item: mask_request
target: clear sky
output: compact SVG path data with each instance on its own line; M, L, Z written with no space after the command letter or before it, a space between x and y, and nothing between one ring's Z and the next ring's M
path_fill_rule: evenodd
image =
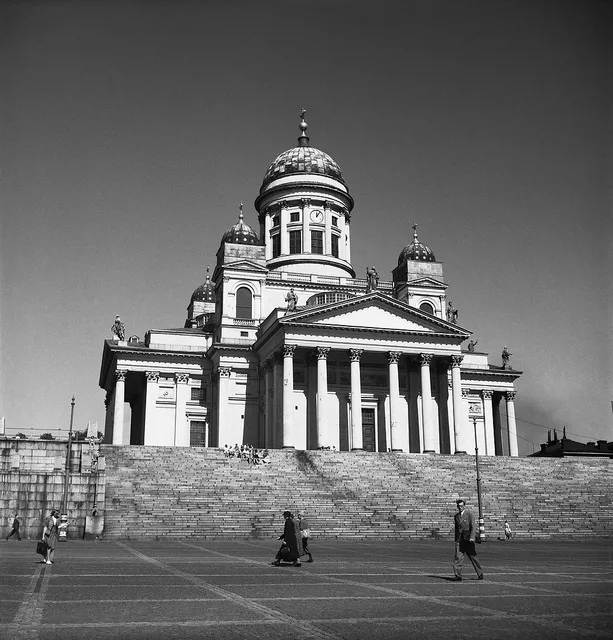
M117 313L124 319L127 334L142 336L150 328L182 327L192 291L204 280L207 265L213 266L222 233L236 221L240 200L245 202L245 221L259 229L253 204L266 169L279 153L296 145L300 110L306 108L311 143L338 161L356 204L352 218L352 258L359 276L372 264L388 280L417 222L419 236L444 264L449 296L459 311L459 324L472 332L497 365L503 344L513 353L511 364L525 373L517 384L516 406L521 453L528 453L555 428L578 440L613 439L611 324L611 76L611 10L608 2L516 0L352 1L89 1L0 2L0 137L1 399L8 432L68 428L71 396L76 395L75 427L81 429L92 419L104 423L104 392L97 387L103 343Z

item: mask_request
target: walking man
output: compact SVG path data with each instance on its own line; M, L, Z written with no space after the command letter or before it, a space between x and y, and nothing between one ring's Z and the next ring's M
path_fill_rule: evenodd
M299 528L301 532L304 554L309 556L306 562L311 563L313 562L313 558L308 546L310 535L310 529L305 519L304 520L304 515L301 511L298 515Z
M462 571L465 554L469 558L477 574L479 580L483 580L484 576L482 568L476 552L475 543L476 532L474 514L466 507L464 499L457 499L456 503L458 510L454 517L455 529L455 554L453 562L454 576L453 581L457 582L462 581Z
M20 540L21 542L20 530L19 532L20 525L19 518L17 513L15 513L14 518L12 522L12 529L10 533L6 538L7 542L10 537L12 537L15 533L19 542Z

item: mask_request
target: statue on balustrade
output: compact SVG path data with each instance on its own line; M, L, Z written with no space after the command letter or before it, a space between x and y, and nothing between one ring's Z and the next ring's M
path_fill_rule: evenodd
M446 312L447 317L447 321L456 325L458 321L458 309L454 308L452 301L448 301Z
M469 341L468 346L468 351L472 353L473 352L475 351L475 346L477 345L478 341L478 339L474 341Z
M367 268L366 274L367 286L367 291L370 292L375 290L378 288L379 278L378 274L374 266L370 266L372 267Z

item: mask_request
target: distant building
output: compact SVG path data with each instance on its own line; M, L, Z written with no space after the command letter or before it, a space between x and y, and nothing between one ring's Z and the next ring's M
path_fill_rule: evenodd
M485 455L518 454L514 401L516 380L522 373L509 367L508 356L500 366L488 364L488 354L462 348L472 333L459 325L458 312L449 300L441 262L436 261L433 251L419 240L415 225L412 241L391 259L392 281L380 280L376 268L366 265L366 256L359 256L360 269L366 276L358 278L352 262L351 239L353 199L338 164L327 154L310 146L303 117L298 145L280 154L267 169L255 204L259 226L259 235L245 222L241 204L238 221L222 236L213 273L193 291L183 328L150 329L142 342L136 335L125 341L115 338L105 341L99 383L106 392L105 442L121 445L218 446L248 443L261 447L280 448L453 453L474 452L474 418L480 452ZM399 230L388 230L381 211L381 229L397 239Z
M578 456L609 457L613 458L613 442L608 442L605 440L599 440L595 442L582 443L567 438L564 429L562 438L558 439L555 429L552 438L551 431L548 434L548 439L547 443L541 443L541 450L530 455L533 457L559 457Z

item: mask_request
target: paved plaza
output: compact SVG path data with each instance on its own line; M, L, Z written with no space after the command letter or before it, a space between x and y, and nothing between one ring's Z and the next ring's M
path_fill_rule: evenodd
M613 554L610 541L584 542L513 542L491 541L479 547L486 580L478 581L469 563L461 583L451 582L453 545L450 541L344 542L314 539L310 542L315 561L300 568L271 566L279 542L267 541L110 542L72 540L59 544L54 565L40 564L35 541L0 541L0 638L63 640L203 638L228 639L353 639L388 640L414 638L537 638L541 640L571 638L609 638L613 624Z

